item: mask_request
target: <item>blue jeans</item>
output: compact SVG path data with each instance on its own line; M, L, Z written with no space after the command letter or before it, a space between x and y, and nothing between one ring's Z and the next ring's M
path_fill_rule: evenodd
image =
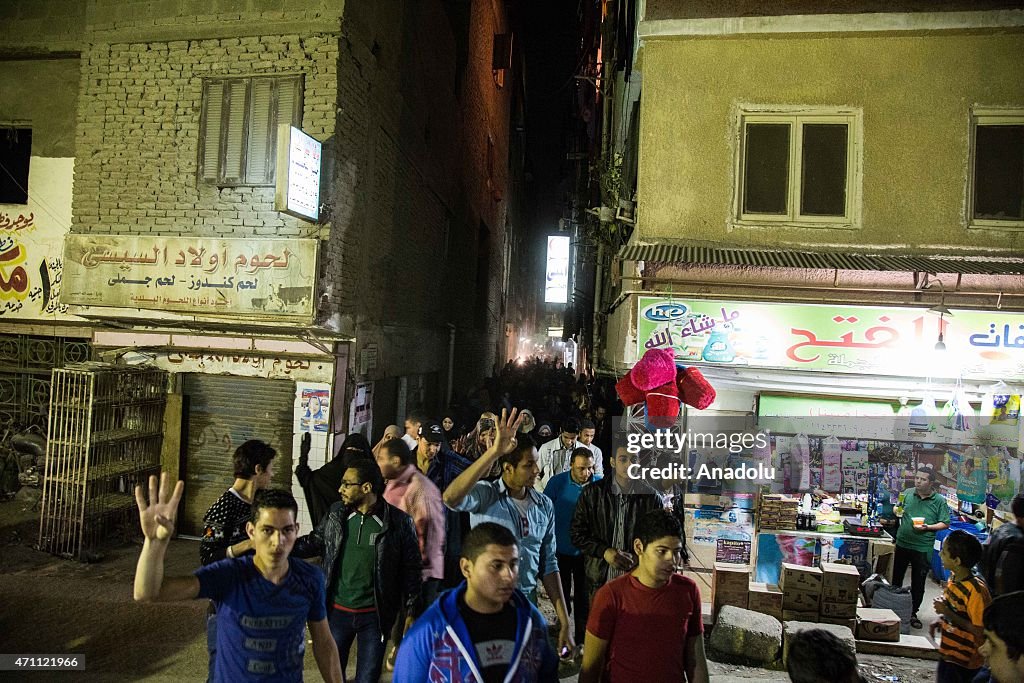
M208 613L206 626L207 628L207 648L209 656L207 683L211 683L214 679L214 672L216 656L216 645L217 637L216 622L217 616L215 612Z
M352 644L357 638L357 658L355 683L377 683L381 676L385 651L385 643L381 632L377 612L351 613L331 608L328 615L329 628L337 645L343 673L343 677Z

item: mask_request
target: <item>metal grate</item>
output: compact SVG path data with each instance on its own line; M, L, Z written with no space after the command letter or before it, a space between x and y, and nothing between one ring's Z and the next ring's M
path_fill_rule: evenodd
M721 248L659 243L626 245L617 253L620 260L740 266L815 269L827 269L979 274L1024 274L1024 259L997 259L858 254L834 252L809 252L778 250L756 250Z
M18 430L34 426L42 432L46 428L48 411L50 376L52 369L88 360L90 351L89 341L80 339L23 335L0 335L0 433L8 428Z
M186 491L178 527L182 533L200 535L204 529L203 517L210 506L234 482L233 453L240 445L250 439L259 439L266 442L278 452L273 464L272 486L290 490L292 477L292 443L295 414L295 385L292 381L202 374L186 374L183 385L188 407L187 441L183 479L186 483Z
M39 548L60 556L76 559L108 541L119 526L134 521L134 487L159 471L168 373L158 369L125 367L96 363L83 363L52 371L49 407L49 425L40 520Z

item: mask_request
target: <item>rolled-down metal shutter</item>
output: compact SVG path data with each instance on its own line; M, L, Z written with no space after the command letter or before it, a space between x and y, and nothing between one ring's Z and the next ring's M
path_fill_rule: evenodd
M185 468L186 489L183 515L179 528L181 533L199 535L203 530L203 518L208 508L234 481L232 456L236 448L249 439L260 439L270 444L275 450L273 486L291 490L295 384L289 381L216 375L188 374L184 382L184 393L188 398L187 450Z

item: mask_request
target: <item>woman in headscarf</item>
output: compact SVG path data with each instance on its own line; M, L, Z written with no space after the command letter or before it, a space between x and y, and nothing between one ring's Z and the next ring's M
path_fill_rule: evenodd
M454 444L462 435L461 427L458 420L456 411L450 409L444 413L441 421L445 442L450 445Z
M359 433L352 433L347 436L331 461L314 471L309 467L308 460L311 442L311 435L307 432L303 436L300 448L299 463L295 470L296 477L304 491L312 523L315 527L327 512L332 504L340 500L339 489L345 470L357 459L373 459L373 455L366 437Z
M497 416L491 412L482 413L473 430L460 438L451 445L452 450L470 460L475 461L492 445L496 430ZM500 475L500 463L496 460L494 466L484 479L493 479Z

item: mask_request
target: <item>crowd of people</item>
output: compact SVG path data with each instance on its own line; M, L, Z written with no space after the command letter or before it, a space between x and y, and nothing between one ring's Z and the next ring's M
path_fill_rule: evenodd
M140 601L209 598L208 628L209 681L301 680L307 628L318 668L326 681L344 681L343 667L355 646L355 682L377 682L387 667L396 681L557 681L560 661L576 660L580 681L708 681L709 677L703 642L702 599L696 583L681 573L687 562L683 490L672 481L657 489L626 474L636 456L612 446L611 416L618 412L612 382L576 376L571 367L535 359L523 365L510 364L464 402L440 416L411 412L401 426L389 425L374 445L358 433L347 436L330 462L315 470L308 465L309 437L304 438L295 475L304 492L314 529L300 536L292 494L270 487L276 452L262 441L248 441L235 451L235 482L209 510L200 549L201 568L189 577L164 577L163 560L183 486L151 480L148 497L136 491L145 540L135 580L135 598ZM986 652L994 682L1024 681L1024 592L1009 592L991 601L983 580L969 572L982 556L974 537L953 533L941 557L954 574L938 612L943 615L943 661L938 680L958 680L981 665L978 652ZM855 656L814 630L792 643L788 665L792 681L860 681ZM557 623L551 630L537 606L541 590L553 605ZM321 571L299 558L320 558Z

